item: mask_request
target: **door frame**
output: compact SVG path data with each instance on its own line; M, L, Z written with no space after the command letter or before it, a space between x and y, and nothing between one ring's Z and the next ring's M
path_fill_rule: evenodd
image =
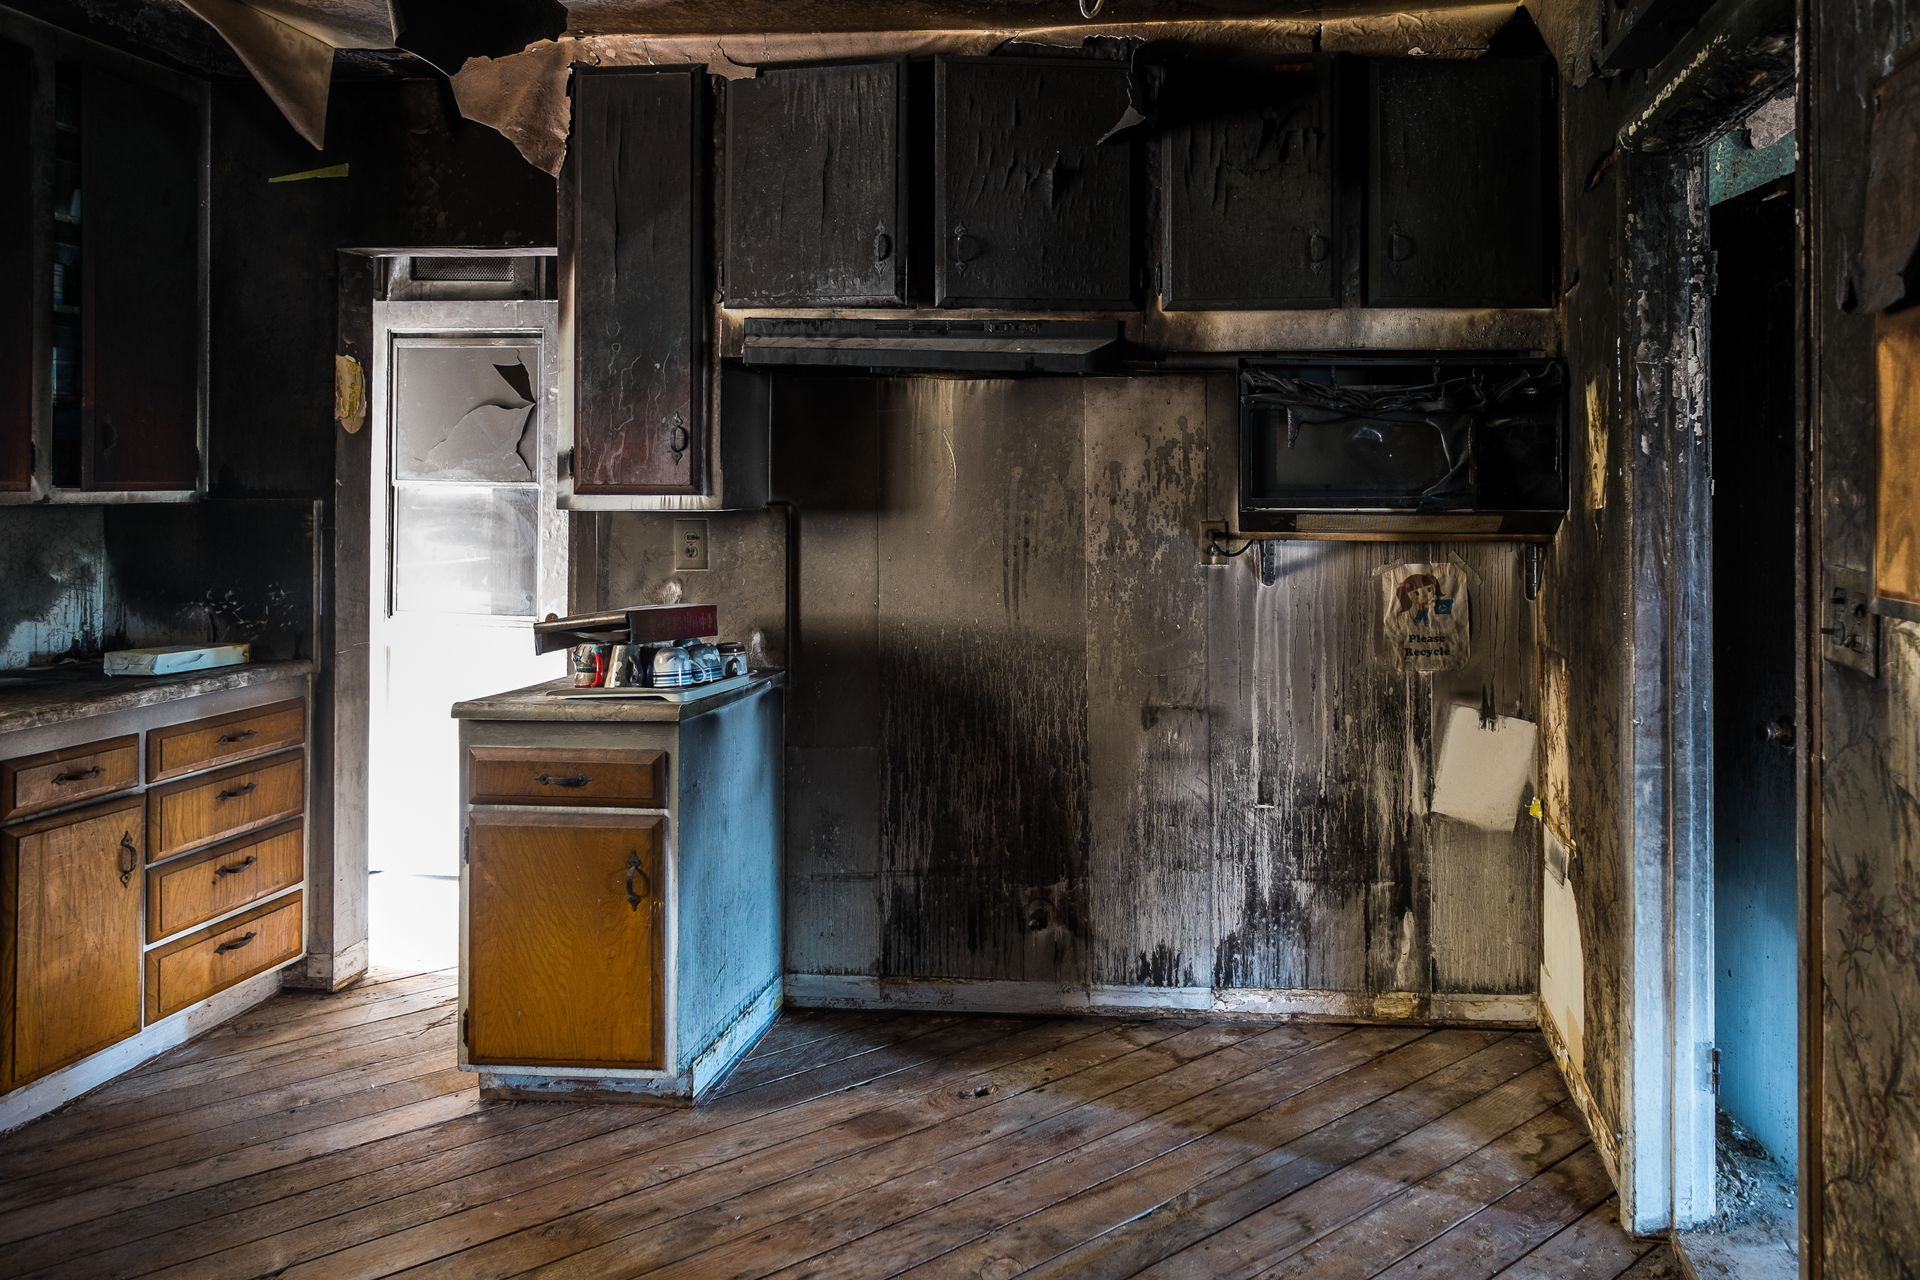
M1706 147L1795 80L1795 12L1791 0L1751 0L1716 11L1667 57L1672 77L1650 81L1623 113L1617 144L1622 196L1618 214L1627 275L1621 332L1628 420L1634 431L1627 481L1631 502L1632 683L1626 709L1625 778L1631 797L1624 820L1629 859L1623 1115L1619 1177L1623 1224L1634 1233L1681 1232L1714 1215L1717 1105L1713 1079L1714 987L1711 419L1707 378L1710 287ZM1808 745L1815 691L1809 679L1809 471L1807 463L1806 183L1797 182L1795 473L1795 841L1799 888L1800 1193L1801 1237L1818 1256L1809 1207L1817 1198L1818 1107L1807 1103L1809 1027L1818 1005L1817 970L1810 970L1810 913L1818 904L1807 888L1810 849L1809 771L1817 765ZM1805 81L1796 86L1798 124L1806 120Z
M328 548L316 586L317 639L310 744L313 753L307 955L301 965L286 970L285 986L338 991L365 976L369 965L367 785L370 606L367 584L373 550L369 541L374 432L369 432L369 380L375 346L373 304L387 294L397 260L419 256L498 257L547 261L545 274L550 281L554 247L415 246L342 249L337 256L337 335L334 362L334 494L321 540Z

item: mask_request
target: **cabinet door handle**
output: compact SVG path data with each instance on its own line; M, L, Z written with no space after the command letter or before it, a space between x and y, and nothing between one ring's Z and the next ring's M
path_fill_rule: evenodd
M228 745L237 744L251 739L257 735L257 731L250 729L220 736L217 740L217 745Z
M964 271L968 263L980 256L981 244L977 238L968 234L963 226L957 224L952 231L951 261L955 271Z
M135 846L131 833L123 833L119 848L119 864L120 878L123 886L128 885L138 861L138 851Z
M87 780L102 775L105 771L103 766L96 765L88 769L70 772L65 772L55 775L52 780L53 784L60 785Z
M1309 234L1307 244L1307 258L1310 263L1317 264L1326 261L1330 254L1331 244L1329 237L1319 231L1314 231Z
M642 894L636 890L634 879L638 876L642 886L648 894L652 893L650 879L641 868L640 856L636 850L631 852L627 864L625 885L630 910L637 911L643 900Z
M1414 238L1398 230L1391 230L1388 237L1388 257L1395 262L1403 262L1413 257L1417 249L1417 244Z
M876 227L873 241L873 254L875 263L882 263L890 259L893 253L893 239L884 226Z
M240 937L231 941L225 942L216 947L216 954L222 954L245 947L256 939L256 932L250 931Z
M535 780L538 784L568 788L580 788L586 786L590 781L590 776L583 773L566 776L556 776L543 773L535 776Z
M670 420L670 429L668 437L670 453L673 461L678 463L688 450L690 443L690 434L682 416L676 413Z
M219 878L240 873L257 862L257 856L249 854L239 863L220 866L215 868L216 884Z
M216 794L216 801L221 802L231 799L243 797L253 793L257 787L257 782L250 781L238 787L221 791Z

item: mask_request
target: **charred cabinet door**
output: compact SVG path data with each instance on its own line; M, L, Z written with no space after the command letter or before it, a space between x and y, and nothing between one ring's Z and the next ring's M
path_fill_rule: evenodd
M82 240L84 260L83 462L86 489L190 491L198 487L200 299L199 239L201 112L196 102L88 68L82 72Z
M656 1068L665 1067L665 995L663 817L559 811L543 813L470 811L466 887L465 941L468 1060L476 1064Z
M726 188L723 272L725 301L732 306L898 305L906 302L906 223L905 138L907 70L903 61L765 69L753 78L730 81L726 89Z
M1339 248L1330 60L1306 59L1262 68L1174 68L1162 97L1162 110L1171 123L1163 148L1164 304L1168 309L1330 307L1339 305Z
M1371 305L1508 307L1538 307L1550 304L1550 188L1553 148L1549 69L1544 60L1528 57L1485 57L1471 61L1393 59L1372 63L1371 180L1368 199L1367 300Z
M573 79L573 126L563 186L567 203L560 221L563 303L572 344L573 489L580 494L697 494L705 491L705 338L709 305L706 211L707 169L706 77L703 67L656 68L576 68Z
M0 920L6 929L0 966L5 1017L0 1020L0 1090L11 1089L85 1057L138 1031L141 1023L141 881L137 875L145 850L144 799L136 796L6 829L0 836Z
M1132 306L1131 142L1125 135L1101 141L1128 117L1128 68L1112 61L1003 58L940 58L936 71L935 275L937 304L952 307L1022 306L1043 309L1126 309Z

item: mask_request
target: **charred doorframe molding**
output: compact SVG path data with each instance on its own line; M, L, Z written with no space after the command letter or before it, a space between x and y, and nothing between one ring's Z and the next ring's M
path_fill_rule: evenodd
M368 779L371 601L363 587L371 574L373 443L369 378L374 365L375 309L389 258L422 254L432 256L551 255L552 249L433 248L344 250L339 253L335 401L335 501L327 506L332 523L317 535L327 546L320 583L311 735L313 794L310 800L309 949L302 967L287 971L287 986L337 990L358 980L368 970Z
M1624 314L1630 509L1632 687L1626 712L1630 809L1624 817L1629 866L1625 1088L1619 1175L1623 1223L1638 1234L1694 1225L1714 1213L1715 1102L1711 1084L1713 1009L1712 761L1710 516L1711 454L1707 399L1708 262L1705 146L1793 78L1794 12L1791 0L1727 0L1674 51L1626 112L1619 136L1628 293ZM1806 583L1796 581L1796 618L1804 619ZM1803 861L1807 850L1803 820L1798 845Z

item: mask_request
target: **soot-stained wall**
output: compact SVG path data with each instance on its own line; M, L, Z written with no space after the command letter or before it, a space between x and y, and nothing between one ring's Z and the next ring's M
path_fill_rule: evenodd
M887 998L889 979L966 980L974 1004L1104 1002L1419 1016L1530 1016L1539 945L1537 833L1523 817L1512 833L1490 833L1427 814L1441 712L1488 694L1502 713L1535 718L1534 635L1517 546L1294 543L1280 546L1278 582L1261 587L1248 557L1204 567L1200 523L1231 514L1234 380L1219 375L1086 380L790 379L776 392L776 485L791 511L716 517L713 572L673 575L665 559L671 516L613 516L603 526L606 599L715 599L728 634L758 633L789 664L787 963L796 999ZM1472 572L1473 658L1467 670L1429 678L1390 672L1376 655L1381 565L1454 556Z

